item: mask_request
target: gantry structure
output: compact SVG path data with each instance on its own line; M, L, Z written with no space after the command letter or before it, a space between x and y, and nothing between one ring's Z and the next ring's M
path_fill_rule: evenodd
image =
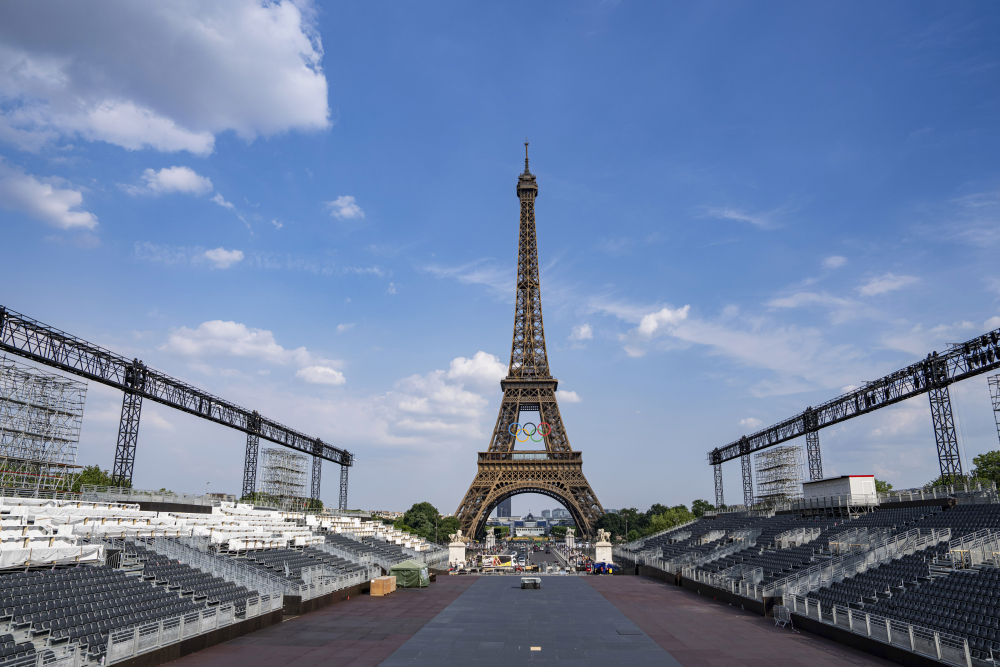
M535 201L539 191L536 177L530 171L526 141L524 169L518 179L516 190L520 205L520 217L513 335L508 373L501 383L503 398L488 450L478 454L477 473L455 514L463 531L472 537L481 534L486 520L493 509L504 500L521 493L538 493L552 497L567 508L581 534L592 535L603 509L582 471L582 453L571 448L556 400L557 380L551 375L547 356L543 324L535 217ZM515 450L515 443L530 441L544 445L544 449ZM531 421L522 422L522 414L532 416Z
M140 360L127 358L0 305L0 351L7 352L122 391L123 397L120 423L112 474L118 484L131 484L139 431L142 402L147 399L247 434L242 495L251 496L256 490L258 447L261 439L312 456L311 498L318 500L320 496L322 461L330 461L341 465L340 509L347 509L347 478L344 470L354 464L354 454L290 428L259 413L204 391L147 366Z
M743 478L744 503L749 507L754 501L751 454L805 435L810 480L823 478L819 433L821 429L894 404L924 393L928 395L931 419L937 450L941 479L958 481L963 475L959 446L948 386L956 382L1000 369L1000 327L961 343L952 345L944 353L932 352L924 359L828 401L816 407L808 407L801 413L710 451L707 460L713 466L717 506L724 506L721 465L727 461L740 458ZM989 380L991 398L1000 437L1000 376L992 376Z

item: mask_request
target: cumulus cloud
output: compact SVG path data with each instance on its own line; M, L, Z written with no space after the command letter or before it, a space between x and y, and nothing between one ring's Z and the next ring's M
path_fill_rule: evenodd
M16 3L5 7L0 29L0 61L9 64L0 69L0 101L6 108L0 123L0 137L30 150L59 137L108 142L129 150L147 148L205 154L212 152L216 134L229 130L248 140L293 129L312 130L328 127L327 84L321 68L322 46L313 22L314 12L307 0L263 2L252 0L183 1L148 5L120 0L111 0L90 6L68 0L39 3Z
M304 347L290 349L278 344L272 331L249 327L242 323L231 321L213 320L204 322L195 328L181 327L172 331L161 349L196 361L208 359L214 361L222 357L252 359L256 364L261 362L276 365L297 367L296 376L309 383L335 385L345 384L346 379L337 367L341 365L338 361L323 358L314 354Z
M82 192L71 188L58 186L55 182L41 180L16 168L9 166L0 159L0 206L11 210L20 211L39 221L64 230L78 229L93 230L98 224L98 219L93 213L81 209L83 198Z
M587 323L584 323L573 327L569 338L573 341L580 341L591 340L593 337L593 331L591 325Z
M681 308L675 309L665 307L655 312L649 313L643 316L639 323L637 331L640 336L646 338L650 338L658 333L657 332L681 322L687 318L690 309L690 305L686 305Z
M739 420L739 424L744 427L748 429L758 429L763 423L760 419L753 417L747 417Z
M239 262L244 258L244 253L239 249L228 250L221 247L204 251L203 255L216 269L226 269Z
M896 275L890 272L872 278L862 286L858 288L858 292L863 296L874 296L898 290L913 284L919 281L918 277L907 275Z
M346 379L343 373L336 369L326 366L314 365L301 368L296 372L296 376L309 383L331 385L338 386L346 383Z
M157 195L175 193L197 195L204 195L214 190L210 179L200 175L188 167L184 166L173 166L158 170L148 169L144 170L142 177L143 182L142 186L126 188L132 194L142 194Z
M580 403L582 400L577 392L569 390L560 390L562 389L556 391L556 395L559 402L568 403Z
M233 204L226 200L220 193L216 192L211 199L212 202L226 209L231 210L235 208Z
M326 202L326 206L329 211L331 216L340 219L348 220L355 219L364 219L365 213L356 202L355 197L348 195L343 195L332 201Z
M835 269L843 267L847 262L847 257L836 255L832 255L823 259L822 264L824 268L831 269Z
M479 386L496 387L501 379L507 374L507 368L496 356L480 350L475 353L472 358L456 357L451 362L447 374L447 378L475 384Z

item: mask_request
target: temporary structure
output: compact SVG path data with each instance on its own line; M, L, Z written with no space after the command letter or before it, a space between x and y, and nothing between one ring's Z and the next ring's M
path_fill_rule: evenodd
M396 577L397 586L401 588L416 587L427 587L429 583L428 569L426 564L413 560L407 560L392 566L389 574Z

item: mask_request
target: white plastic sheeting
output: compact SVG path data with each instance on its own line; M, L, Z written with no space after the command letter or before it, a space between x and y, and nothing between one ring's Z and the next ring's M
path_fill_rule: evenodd
M48 546L48 540L43 545L11 548L0 548L0 569L52 564L83 563L103 563L105 555L105 547L101 545L74 545L61 542L56 546Z

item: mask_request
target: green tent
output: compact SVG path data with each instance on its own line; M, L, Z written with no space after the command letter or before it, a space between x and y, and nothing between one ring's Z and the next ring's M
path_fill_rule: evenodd
M389 574L396 577L397 587L403 588L408 587L427 587L429 583L428 569L426 564L413 560L408 560L392 566Z

